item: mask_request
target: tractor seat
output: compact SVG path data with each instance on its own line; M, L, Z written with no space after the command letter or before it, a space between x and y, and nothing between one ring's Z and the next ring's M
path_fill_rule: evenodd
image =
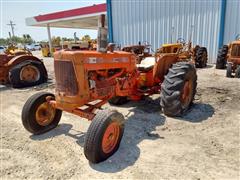
M155 63L155 57L147 57L143 59L140 64L137 64L137 67L139 71L143 71L146 72L152 69Z

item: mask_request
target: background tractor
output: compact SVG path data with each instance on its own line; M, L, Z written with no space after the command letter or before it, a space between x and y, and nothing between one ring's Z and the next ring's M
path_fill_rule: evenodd
M146 57L149 57L153 55L150 52L151 48L149 44L147 43L143 43L142 45L140 41L138 44L139 45L132 45L126 46L122 48L122 51L134 53L137 57L137 64L140 64L142 60Z
M227 68L226 73L226 77L234 77L240 78L240 33L236 38L236 40L232 42L228 45L224 45L223 47L219 49L216 64L216 68L219 69L223 69Z
M24 55L22 54L28 55L32 55L32 54L29 50L25 49L21 49L11 44L12 45L10 45L5 49L4 54L9 55L7 56L11 56L14 57L12 56Z
M190 40L187 44L186 42L183 38L179 38L177 41L177 43L171 44L163 44L162 47L157 50L157 53L160 54L174 53L178 54L180 60L185 61L190 60L194 63L197 68L202 68L207 66L208 55L206 47L201 47L198 45L196 45L193 49L192 44L192 43Z
M178 62L179 58L177 54L161 54L155 57L147 57L137 64L137 57L135 54L123 51L114 51L112 45L107 52L107 31L104 27L104 15L101 15L101 26L98 30L98 51L79 51L63 50L54 53L54 64L56 83L56 90L55 95L47 92L40 92L30 97L26 102L22 111L22 122L25 129L34 134L41 134L55 128L59 122L63 111L74 114L92 121L89 127L85 138L84 153L87 159L94 164L105 160L113 154L119 147L124 130L124 116L115 110L101 110L101 106L109 101L111 104L118 105L126 103L129 100L141 100L144 96L148 96L154 94L160 94L161 99L159 106L167 116L180 116L188 110L192 103L196 92L197 80L196 70L193 65L187 62Z
M13 87L18 88L32 86L40 84L46 81L47 81L48 77L46 69L42 61L36 57L31 54L31 52L23 49L18 49L13 46L9 46L7 50L6 50L4 54L0 54L0 84L6 84L10 83Z

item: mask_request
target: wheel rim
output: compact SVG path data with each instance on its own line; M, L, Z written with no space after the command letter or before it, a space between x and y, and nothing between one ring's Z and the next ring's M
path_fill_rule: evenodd
M20 80L21 80L29 82L35 82L39 80L40 78L40 73L37 67L36 67L32 65L28 65L23 67L22 68L20 74Z
M48 102L46 102L42 103L37 109L36 114L36 120L38 124L42 126L46 126L50 124L53 120L55 116L56 110L56 109L51 106Z
M185 81L182 92L181 97L181 101L184 108L188 107L189 103L190 105L192 94L192 88L193 84L192 81L188 80L186 81Z
M116 122L114 122L110 124L107 128L103 136L102 145L102 149L104 153L110 153L116 146L117 145L120 133L120 127L118 123Z

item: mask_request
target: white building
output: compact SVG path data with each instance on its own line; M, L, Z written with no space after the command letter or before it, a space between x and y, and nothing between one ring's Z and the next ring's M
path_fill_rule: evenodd
M110 41L124 45L136 44L140 41L146 41L152 44L152 48L155 49L159 48L161 44L175 42L179 37L184 38L187 42L192 33L192 40L194 45L198 44L207 47L209 55L209 62L215 63L218 48L230 41L234 40L237 34L240 34L240 0L107 0L108 24Z

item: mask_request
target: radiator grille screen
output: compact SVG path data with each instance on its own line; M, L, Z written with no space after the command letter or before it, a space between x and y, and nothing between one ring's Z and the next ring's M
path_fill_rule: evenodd
M67 95L76 95L78 92L78 87L75 73L72 62L70 61L54 61L54 66L56 82L56 91L59 92L63 92Z
M236 44L232 46L232 50L231 55L235 57L240 57L240 44Z

